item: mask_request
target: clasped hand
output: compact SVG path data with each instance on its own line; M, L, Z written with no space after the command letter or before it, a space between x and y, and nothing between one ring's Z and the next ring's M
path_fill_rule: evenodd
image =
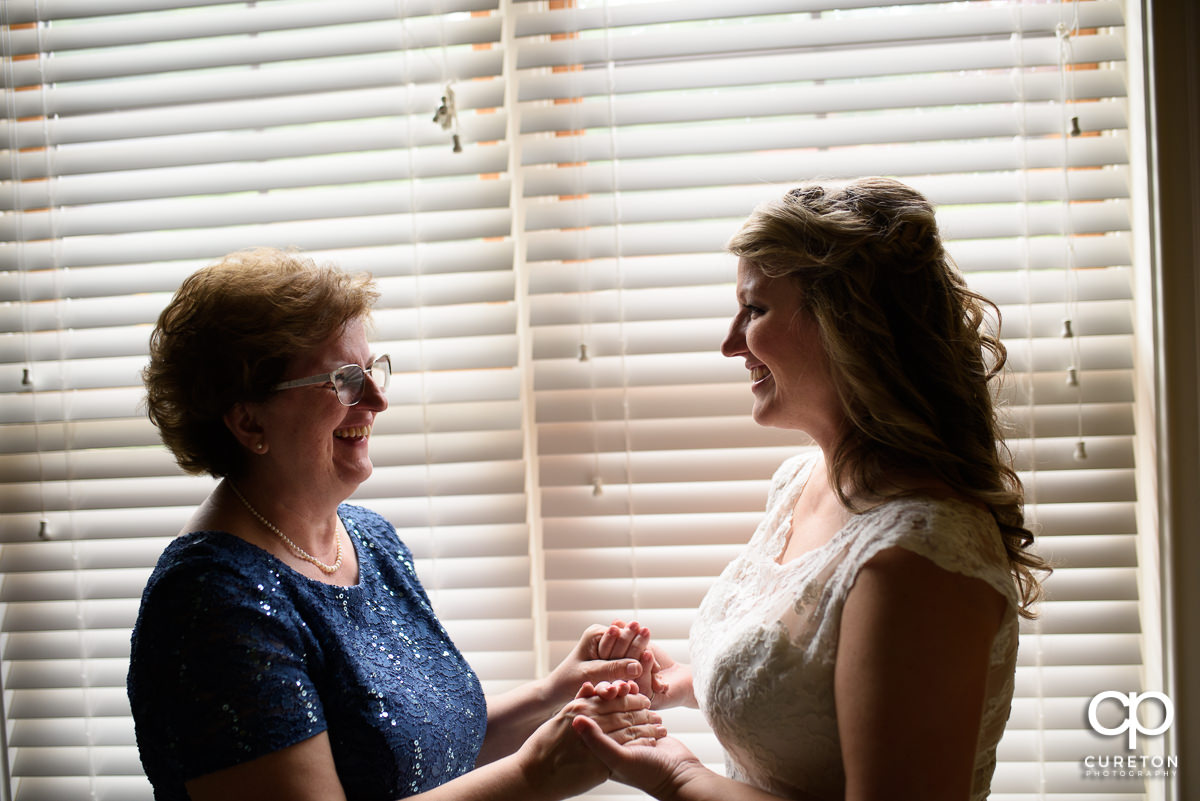
M656 797L667 797L686 782L694 770L703 768L698 759L678 740L666 736L665 728L660 726L653 737L634 737L619 733L616 737L598 720L588 715L578 715L571 720L572 727L591 751L607 768L612 778L640 789ZM662 650L652 645L649 630L635 622L627 624L617 620L595 639L594 657L611 660L637 658L643 669L641 686L645 695L651 697L654 709L684 704L690 685L688 667L676 663ZM579 698L599 696L599 689L586 684L580 689Z
M584 739L571 730L579 720L587 720L590 732L617 747L651 744L666 733L658 713L650 710L650 700L641 694L636 682L620 680L615 682L584 683L573 700L564 706L526 741L518 753L530 783L555 797L572 796L586 791L609 777L608 769L595 757Z

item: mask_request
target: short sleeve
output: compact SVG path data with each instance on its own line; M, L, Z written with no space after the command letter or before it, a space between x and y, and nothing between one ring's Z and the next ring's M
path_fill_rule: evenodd
M159 750L164 762L181 766L180 782L250 760L294 744L325 730L326 722L311 675L312 662L319 659L319 651L296 612L270 580L256 580L210 563L201 573L180 565L160 578L147 592L133 642L138 674L131 675L130 694L138 724L139 749ZM154 699L152 707L137 709L139 698Z
M856 561L859 567L881 550L890 547L899 547L923 557L943 570L982 580L1015 607L1018 601L1002 540L993 518L987 513L964 502L944 502L902 506L863 548Z

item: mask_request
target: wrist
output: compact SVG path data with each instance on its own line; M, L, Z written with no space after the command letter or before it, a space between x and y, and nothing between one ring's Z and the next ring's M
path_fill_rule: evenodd
M545 782L539 780L540 773L536 764L536 758L523 746L521 749L500 761L499 765L506 777L503 783L506 797L526 799L533 801L554 801L553 797L545 792Z
M564 667L565 663L560 663L544 677L535 681L534 686L535 696L540 707L549 713L556 710L572 698L578 690L578 685L582 682L575 682L575 686L571 687L570 677Z
M659 801L686 801L690 799L700 799L706 797L705 784L717 775L698 762L689 761L679 765L670 774L660 787L649 793Z

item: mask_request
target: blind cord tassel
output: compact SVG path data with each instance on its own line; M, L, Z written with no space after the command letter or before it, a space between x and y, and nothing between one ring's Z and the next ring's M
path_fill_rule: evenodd
M458 128L458 119L455 95L451 85L447 84L439 106L433 116L433 122L446 131L453 129L452 138L452 144L453 152L458 153L462 152L462 148Z

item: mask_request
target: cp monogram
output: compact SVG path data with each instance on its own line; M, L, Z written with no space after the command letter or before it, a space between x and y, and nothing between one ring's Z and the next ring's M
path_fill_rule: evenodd
M1148 736L1158 735L1166 731L1173 721L1174 712L1173 703L1165 694L1154 691L1142 693L1123 693L1115 691L1106 691L1098 694L1091 701L1088 707L1088 721L1093 730L1104 735L1114 736L1128 731L1128 748L1132 751L1136 746L1136 736L1139 732ZM1097 719L1097 709L1102 702L1111 699L1127 708L1125 720L1115 728L1104 727ZM1154 699L1162 704L1164 711L1164 721L1156 728L1145 728L1138 715L1138 708L1145 699Z

